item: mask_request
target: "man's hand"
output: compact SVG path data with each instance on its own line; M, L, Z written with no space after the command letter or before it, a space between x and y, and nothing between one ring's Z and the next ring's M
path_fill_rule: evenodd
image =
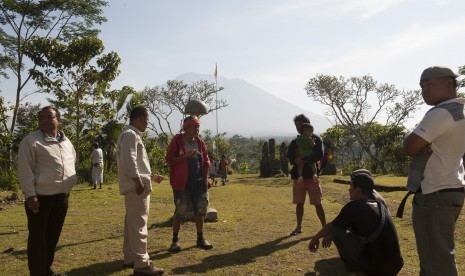
M319 246L319 239L313 238L312 238L309 243L309 246L308 247L311 252L316 252L318 250Z
M133 180L135 184L135 190L138 195L142 194L144 192L145 188L140 177L136 178L133 178Z
M27 207L35 214L37 214L39 211L40 204L39 203L37 196L30 196L32 197L28 197L26 200Z
M333 238L333 236L331 235L327 235L329 236L325 236L322 240L322 244L323 248L329 248L331 245Z
M159 183L165 179L163 176L159 175L152 175L151 178L153 182L158 183Z

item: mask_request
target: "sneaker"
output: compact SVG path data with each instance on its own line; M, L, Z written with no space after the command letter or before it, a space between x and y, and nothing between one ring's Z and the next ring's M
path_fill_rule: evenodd
M154 267L152 263L148 266L143 268L140 268L134 269L133 274L136 276L146 276L159 275L163 275L164 271L164 269Z
M177 253L181 251L181 246L180 248L179 242L174 242L176 243L172 243L169 249L170 252L173 253Z
M207 241L208 240L203 239L202 240L198 240L197 243L197 247L207 250L211 249L213 248L212 244Z

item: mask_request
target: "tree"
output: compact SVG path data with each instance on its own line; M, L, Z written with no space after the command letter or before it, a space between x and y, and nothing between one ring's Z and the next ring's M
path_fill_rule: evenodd
M25 104L20 106L18 110L17 122L17 126L14 132L13 139L13 151L17 154L21 140L30 133L38 129L38 113L41 108L40 104L33 104L26 102Z
M12 134L16 125L17 115L21 100L28 95L23 90L31 78L30 72L26 68L35 69L36 65L29 63L25 56L24 47L35 36L41 36L47 38L54 38L60 41L69 41L75 38L98 35L99 30L91 28L96 24L100 24L106 21L105 17L101 16L103 7L108 5L106 1L98 0L74 0L70 1L62 0L4 0L0 2L0 23L2 27L0 30L0 45L2 49L0 56L0 75L7 77L11 75L6 72L10 71L16 79L16 98L13 107L13 115L11 119L11 124L8 130Z
M369 75L358 77L345 78L319 74L315 77L309 80L305 88L307 92L308 96L328 107L326 114L336 124L344 128L351 133L363 150L369 157L372 163L380 166L383 173L387 173L383 160L383 156L377 155L373 147L374 143L373 136L367 134L367 129L375 123L383 121L383 125L387 127L379 135L384 135L388 133L393 129L403 125L405 121L418 107L422 103L420 90L413 91L399 90L393 85L387 84L380 84Z
M111 83L119 73L118 67L121 61L118 55L114 52L103 54L104 47L102 41L95 37L87 37L73 40L66 45L61 43L56 39L33 37L25 46L24 52L34 63L36 67L30 70L30 75L37 85L45 91L54 95L57 99L49 99L56 107L66 112L66 119L68 123L68 127L72 127L74 136L74 143L77 154L77 161L79 165L81 158L81 141L82 135L87 135L89 144L96 137L101 126L115 115L111 105L107 100L112 93L108 89Z
M130 95L135 93L134 88L125 85L122 89L118 90L114 90L110 92L108 98L110 102L114 115L114 117L108 120L103 126L100 130L100 134L98 137L97 141L101 146L104 156L106 166L105 170L108 172L113 170L113 167L116 163L116 153L117 139L122 129L124 128L125 124L120 121L127 122L127 113L120 114L121 109L124 107L127 99Z
M171 125L170 119L174 112L184 113L185 107L189 101L196 99L202 101L209 106L209 113L227 106L226 100L221 100L215 101L215 94L223 90L223 87L219 87L217 91L214 84L204 80L200 80L189 85L182 82L184 81L168 80L166 86L157 86L150 88L145 88L141 93L141 102L143 102L156 119L156 124L150 123L149 129L158 134L173 135L177 132Z

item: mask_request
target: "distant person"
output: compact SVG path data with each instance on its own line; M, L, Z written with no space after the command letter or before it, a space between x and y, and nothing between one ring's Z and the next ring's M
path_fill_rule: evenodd
M102 187L103 179L103 154L102 150L97 142L94 142L93 145L94 148L90 156L90 158L92 161L92 179L93 189L96 189L97 185L99 185L99 189L103 188Z
M374 183L372 177L368 174L364 172L360 172L351 174L351 180L349 192L351 201L345 205L335 219L331 222L327 224L316 234L311 239L309 243L309 250L313 252L317 251L320 243L319 240L323 239L322 243L324 248L330 246L333 240L347 271L362 275L391 276L397 275L403 266L403 259L401 255L397 233L391 217L384 204L379 201L372 200Z
M319 182L317 167L316 163L309 163L302 159L302 157L309 156L313 155L313 148L315 147L315 143L312 137L314 130L313 126L309 123L304 123L302 126L302 135L298 135L296 139L297 146L299 150L299 155L301 162L297 163L298 169L298 182L300 185L303 181L303 166L309 166L312 171L312 177L314 182Z
M217 164L216 160L211 158L211 161L209 167L209 177L212 181L212 185L216 185L217 184L217 180L215 179L217 175Z
M289 161L292 166L291 173L291 177L293 180L293 203L296 204L296 219L297 223L296 228L292 231L290 235L297 235L302 233L302 221L304 213L304 206L307 193L309 194L310 204L315 206L316 213L322 226L326 225L326 220L324 211L321 200L322 200L321 181L317 182L313 180L313 172L309 166L304 166L302 175L303 181L299 183L298 180L298 166L297 164L305 162L313 165L323 158L323 140L318 136L312 133L312 138L315 143L312 154L308 156L299 157L299 148L295 138L289 145L287 156ZM299 134L302 134L302 126L306 123L310 124L310 119L303 114L301 114L294 117L294 124Z
M75 167L76 157L75 149L69 139L58 128L61 123L61 114L55 107L48 106L41 109L38 114L38 130L27 135L20 143L18 155L18 179L26 199L25 204L29 233L27 247L28 266L31 276L55 275L51 268L54 260L55 250L60 236L67 212L70 191L77 182Z
M413 158L409 171L407 189L415 193L412 204L412 220L420 263L420 275L458 275L455 259L455 250L454 235L456 223L464 203L464 170L462 159L465 148L465 111L464 107L465 99L457 97L457 75L449 68L434 66L424 70L420 78L420 85L425 103L432 106L412 132L405 137L403 145L405 153Z
M218 172L221 178L222 184L224 186L226 182L229 182L228 177L228 168L229 164L224 154L222 156L221 154L221 159L219 163L219 172Z
M124 225L124 241L123 245L124 263L124 267L134 267L133 275L162 275L165 271L161 268L156 268L150 260L147 250L147 242L148 238L147 223L150 206L150 194L152 191L152 186L151 181L158 183L162 181L163 177L156 175L152 176L149 160L142 138L143 133L147 127L149 119L149 115L147 109L142 106L135 106L130 113L130 124L123 129L117 140L117 151L118 179L120 194L124 195L126 211Z
M212 244L204 239L203 226L209 203L208 186L208 177L210 161L208 155L206 144L199 136L200 120L195 116L187 116L183 122L183 132L174 136L169 145L166 156L166 160L170 169L170 183L172 187L175 207L173 222L173 234L172 243L169 250L174 253L181 251L181 247L179 243L179 233L182 220L184 219L190 206L192 206L197 234L197 247L207 250L213 248Z

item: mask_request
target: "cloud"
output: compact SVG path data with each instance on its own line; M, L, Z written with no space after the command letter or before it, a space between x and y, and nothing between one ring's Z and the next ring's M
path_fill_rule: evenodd
M395 7L393 6L399 5L405 2L412 1L410 0L356 0L352 1L347 1L346 4L342 5L342 10L346 12L354 12L359 13L362 19L366 19L372 17L389 9Z

